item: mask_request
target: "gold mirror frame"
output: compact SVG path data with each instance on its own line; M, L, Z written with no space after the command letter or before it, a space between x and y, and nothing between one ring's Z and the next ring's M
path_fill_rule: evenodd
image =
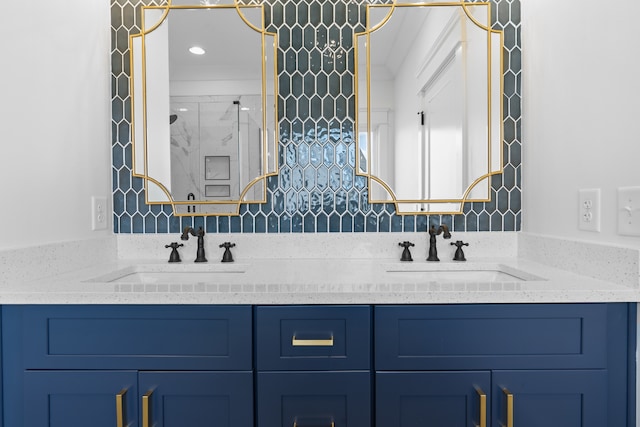
M267 203L267 177L279 174L279 167L277 159L278 148L277 119L278 115L276 97L278 92L277 69L277 34L265 30L264 5L241 4L236 0L231 4L203 5L172 5L169 0L165 6L143 6L141 13L141 33L129 35L130 63L131 76L130 88L132 111L131 135L132 149L132 176L142 178L144 183L145 203L149 205L171 205L175 216L202 216L239 215L240 204ZM171 10L188 9L192 10L203 9L235 9L241 19L250 29L259 33L261 38L262 66L261 76L262 94L262 175L255 177L242 189L238 200L175 200L166 186L149 174L148 149L147 109L146 48L145 40L147 35L155 30L165 21ZM268 108L267 49L267 37L272 38L273 78L272 84L274 100L272 107ZM252 22L243 12L243 10L256 9L260 11L261 28ZM158 21L148 25L145 21L145 10L158 10L162 12ZM245 196L256 184L261 186L262 197L258 200L246 200ZM270 130L268 116L272 110L273 124ZM187 212L180 212L179 207L183 208L187 205ZM195 206L201 207L196 214ZM154 194L156 198L150 198L150 194ZM211 208L215 211L205 211Z
M504 91L503 64L504 31L491 29L491 2L477 2L473 3L461 2L403 3L398 3L394 0L392 4L366 4L366 18L367 26L364 32L355 33L355 81L356 105L360 106L361 89L359 87L360 40L365 43L366 57L366 128L367 137L366 156L366 167L362 168L360 155L356 155L356 174L367 178L369 203L394 203L398 215L421 215L462 214L465 202L491 202L491 176L503 173L504 162L503 155L503 97ZM473 181L460 198L424 199L417 198L405 199L398 198L393 188L382 179L372 173L371 168L372 151L371 86L371 34L386 25L396 9L409 7L460 7L473 24L487 32L487 166L487 171ZM487 9L487 25L481 24L468 8L484 5ZM388 8L388 13L377 23L371 23L371 11L375 8ZM487 185L487 198L471 198L470 194L475 187L481 185ZM378 200L372 197L372 190L376 184L391 198L386 200ZM404 210L403 204L409 204L434 206L437 208L418 211L412 210ZM356 107L356 128L359 133L360 113ZM499 85L498 99L494 99L493 88ZM356 152L361 153L359 136L356 140ZM446 209L456 204L459 209ZM499 147L496 153L492 145ZM492 50L499 51L492 55Z

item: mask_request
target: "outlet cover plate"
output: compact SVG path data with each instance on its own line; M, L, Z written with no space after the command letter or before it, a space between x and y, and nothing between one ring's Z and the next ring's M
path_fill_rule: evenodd
M600 189L584 189L579 191L579 213L578 222L580 230L596 232L600 232L600 219L601 215L600 210L601 198Z
M102 197L92 196L91 200L92 206L92 231L107 230L107 201L106 197Z

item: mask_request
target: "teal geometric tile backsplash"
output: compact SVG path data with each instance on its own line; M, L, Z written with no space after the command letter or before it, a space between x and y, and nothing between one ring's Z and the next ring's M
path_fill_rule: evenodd
M173 216L171 205L146 205L142 178L132 177L131 110L129 56L129 35L139 32L141 5L161 5L163 0L111 0L112 45L112 132L114 233L179 233L185 225L205 227L206 233L374 232L426 231L428 224L447 223L453 231L519 231L521 221L521 71L520 0L492 0L492 28L504 30L504 95L503 102L504 124L504 173L491 178L491 202L465 203L462 215L395 215L395 204L369 204L366 177L356 175L354 60L353 33L364 30L366 3L385 3L389 0L268 0L264 2L267 30L278 34L278 156L279 174L268 178L266 204L241 204L239 216ZM340 40L340 46L333 46L331 57L323 53L331 40Z

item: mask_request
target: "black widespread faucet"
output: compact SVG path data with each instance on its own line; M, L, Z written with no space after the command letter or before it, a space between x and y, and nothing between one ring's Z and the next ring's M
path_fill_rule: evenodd
M203 228L199 227L198 231L195 231L191 226L185 227L181 236L181 240L189 240L189 234L197 237L197 254L195 262L208 262L205 256L204 241L204 237L205 233Z
M430 243L428 256L427 261L440 261L437 255L436 240L437 235L443 234L443 238L450 239L451 237L448 226L445 224L441 224L437 229L432 224L428 231L430 236Z

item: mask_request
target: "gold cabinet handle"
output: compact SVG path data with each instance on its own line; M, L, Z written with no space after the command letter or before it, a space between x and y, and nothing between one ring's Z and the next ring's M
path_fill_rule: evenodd
M298 419L295 419L293 425L293 427L298 427L297 420ZM335 427L335 422L332 420L330 424L330 427Z
M125 427L124 399L127 389L122 389L116 396L116 417L117 427Z
M332 347L334 344L334 339L332 335L329 339L313 339L311 340L299 339L294 335L292 338L292 346L315 346Z
M150 427L151 416L150 409L151 411L150 404L150 400L153 390L150 390L142 396L142 427Z
M505 427L513 427L514 404L514 396L508 389L504 388L502 390L506 398L506 423Z
M476 391L478 395L479 399L479 424L475 425L478 427L486 427L487 407L486 408L487 402L487 397L480 387L476 387Z

